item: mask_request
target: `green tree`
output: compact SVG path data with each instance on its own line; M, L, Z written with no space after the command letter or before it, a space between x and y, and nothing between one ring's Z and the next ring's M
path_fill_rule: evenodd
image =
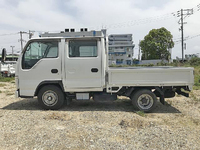
M142 53L142 60L163 59L169 60L171 56L170 57L169 49L173 48L174 47L174 43L172 39L173 37L170 31L169 31L165 28L163 27L159 29L153 29L149 32L150 33L143 38L145 39L141 41L140 44L141 49Z

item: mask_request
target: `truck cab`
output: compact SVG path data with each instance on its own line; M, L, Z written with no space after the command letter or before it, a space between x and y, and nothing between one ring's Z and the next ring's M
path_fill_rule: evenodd
M164 97L173 97L176 91L184 95L189 96L185 93L181 92L181 88L187 90L191 90L193 83L193 68L179 69L155 68L145 73L145 69L133 68L110 69L107 64L108 50L108 42L106 34L102 31L84 31L80 32L72 32L56 34L48 34L45 36L28 41L18 60L16 72L16 86L17 84L16 96L26 98L37 96L39 104L45 109L58 109L63 106L64 100L69 104L72 99L81 100L88 100L92 99L96 101L108 101L117 99L117 95L129 96L132 101L135 108L147 112L151 111L156 105L157 101L157 97L160 97L161 102L164 103ZM185 73L184 77L181 80L176 77L171 81L169 78L165 83L164 78L148 77L151 72L156 76L164 75L167 78L172 71L177 76L179 76L179 70ZM172 83L177 79L178 79L178 83ZM167 73L163 74L163 69Z

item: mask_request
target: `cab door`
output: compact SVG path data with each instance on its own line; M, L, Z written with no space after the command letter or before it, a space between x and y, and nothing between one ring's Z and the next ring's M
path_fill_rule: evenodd
M26 46L20 61L21 61L21 63L19 69L19 80L20 96L34 96L36 88L41 82L48 81L54 81L61 80L61 53L59 52L60 42L59 40L31 40Z
M74 92L83 91L95 91L102 90L102 73L101 58L101 54L100 39L90 39L84 40L76 39L66 40L66 46L65 67L65 72L66 74L65 79L66 77L65 84L65 88L69 91L76 91Z

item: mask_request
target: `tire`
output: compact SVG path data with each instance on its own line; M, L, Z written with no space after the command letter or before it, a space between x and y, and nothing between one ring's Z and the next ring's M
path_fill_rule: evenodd
M145 89L140 89L142 90L139 90L133 93L132 98L132 103L135 110L139 110L145 112L151 112L155 107L157 103L157 98L155 94L149 90Z
M52 110L56 110L62 107L63 106L65 97L63 92L62 92L60 88L54 85L47 85L49 86L45 86L41 88L38 94L38 101L41 107L48 110L50 109Z

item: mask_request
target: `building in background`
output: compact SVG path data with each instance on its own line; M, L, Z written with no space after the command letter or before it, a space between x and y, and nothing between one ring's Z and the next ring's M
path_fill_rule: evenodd
M109 36L109 65L132 65L133 61L133 49L135 45L133 43L132 38L132 34L113 34Z
M196 53L198 54L186 54L185 57L186 60L189 60L196 57L199 58L200 58L200 53Z

